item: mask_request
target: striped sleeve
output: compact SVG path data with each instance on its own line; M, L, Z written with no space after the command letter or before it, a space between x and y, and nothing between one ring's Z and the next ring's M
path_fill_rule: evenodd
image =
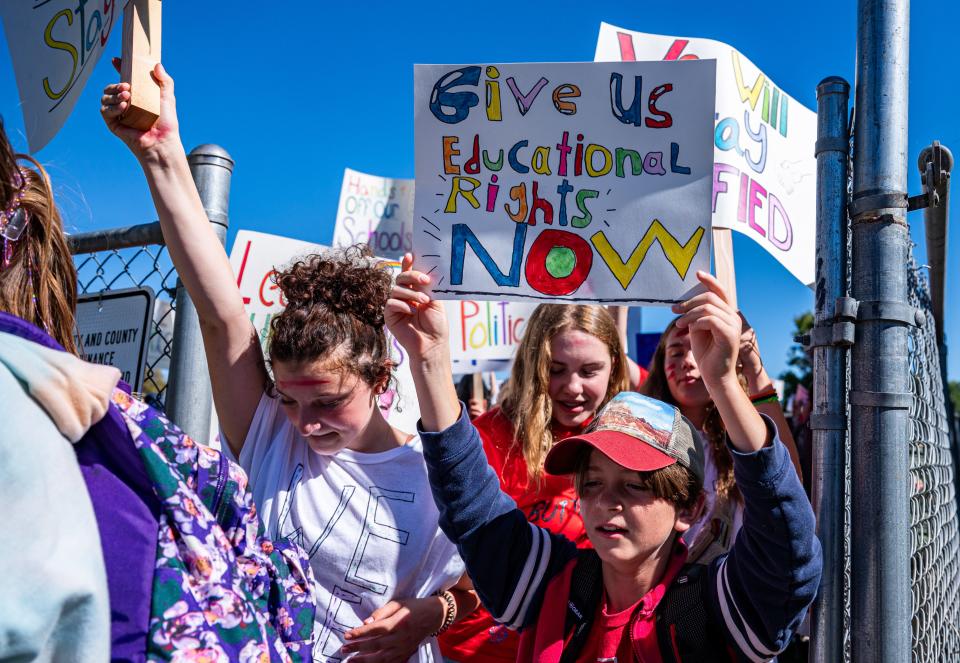
M743 525L729 554L712 563L709 591L713 598L714 619L722 625L730 642L748 662L769 661L786 648L814 598L819 584L822 565L820 546L815 534L815 523L812 509L784 446L775 434L773 443L753 454L742 454L732 448L737 484L744 498L744 518ZM769 427L774 426L764 417Z
M565 538L531 524L509 496L502 492L498 478L487 462L478 433L464 413L464 407L460 420L448 429L439 433L421 432L432 490L440 513L439 523L444 532L456 545L481 600L496 620L513 629L520 629L535 622L547 584L576 554L576 545Z

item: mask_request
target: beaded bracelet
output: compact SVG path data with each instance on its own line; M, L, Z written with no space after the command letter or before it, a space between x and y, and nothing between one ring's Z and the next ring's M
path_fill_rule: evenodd
M750 398L752 405L758 405L779 402L778 394L775 388L771 386L757 394L751 395Z
M437 596L443 600L446 605L443 623L438 630L430 635L437 637L450 628L456 619L457 613L457 606L456 599L450 591L445 590L437 593Z

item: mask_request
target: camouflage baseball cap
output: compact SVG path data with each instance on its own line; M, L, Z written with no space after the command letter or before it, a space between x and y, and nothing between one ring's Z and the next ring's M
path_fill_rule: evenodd
M586 445L592 446L620 465L635 471L652 471L677 463L688 469L702 482L704 477L704 449L699 433L677 408L658 400L633 392L621 392L602 408L583 434L560 441L552 447L545 460L545 470L554 476L575 473L580 450Z

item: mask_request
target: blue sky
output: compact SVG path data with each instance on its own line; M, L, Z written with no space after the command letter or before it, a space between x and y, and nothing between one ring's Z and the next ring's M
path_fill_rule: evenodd
M223 145L237 161L232 187L230 244L237 229L277 233L315 242L330 242L344 167L392 177L413 177L413 63L588 61L593 57L600 21L644 32L713 38L734 45L792 96L815 110L815 84L828 75L841 75L853 84L855 65L856 2L814 1L799 3L686 1L681 3L565 2L411 3L369 2L358 5L320 2L251 3L164 2L164 64L176 80L182 136L187 149L207 141ZM57 137L37 155L51 173L69 231L83 231L155 220L150 196L134 159L105 129L98 113L100 89L117 78L106 57L93 73L77 108ZM921 190L915 163L920 148L938 138L960 155L960 90L949 82L960 68L958 50L944 46L943 29L960 24L960 10L955 3L914 2L911 17L910 170L910 194ZM739 304L757 329L767 368L774 376L784 369L794 316L813 307L812 294L750 240L734 232ZM27 150L9 51L0 32L0 112L16 148ZM954 227L948 258L948 301L956 301L960 232ZM671 316L666 309L644 311L644 331L661 330ZM922 215L913 213L911 223L919 261L924 261ZM947 338L960 338L960 313L947 305ZM960 348L955 348L949 362L950 379L960 379ZM107 51L120 53L119 29Z

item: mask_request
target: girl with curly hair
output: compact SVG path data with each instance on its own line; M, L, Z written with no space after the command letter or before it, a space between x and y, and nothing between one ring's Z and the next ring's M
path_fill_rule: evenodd
M153 196L171 257L198 310L222 438L248 474L257 506L269 534L293 538L307 550L316 579L315 661L338 661L353 653L351 660L440 660L436 634L478 605L455 549L438 527L438 513L431 496L419 437L390 426L378 406L378 396L389 388L393 366L384 329L383 309L391 291L391 274L359 249L308 256L277 275L276 282L288 307L272 320L269 353L272 381L225 252L210 227L190 173L178 131L172 80L159 64L153 74L161 89L161 115L150 131L140 131L123 126L119 120L130 103L129 85L116 83L105 88L101 110L109 129L127 144L142 166Z

